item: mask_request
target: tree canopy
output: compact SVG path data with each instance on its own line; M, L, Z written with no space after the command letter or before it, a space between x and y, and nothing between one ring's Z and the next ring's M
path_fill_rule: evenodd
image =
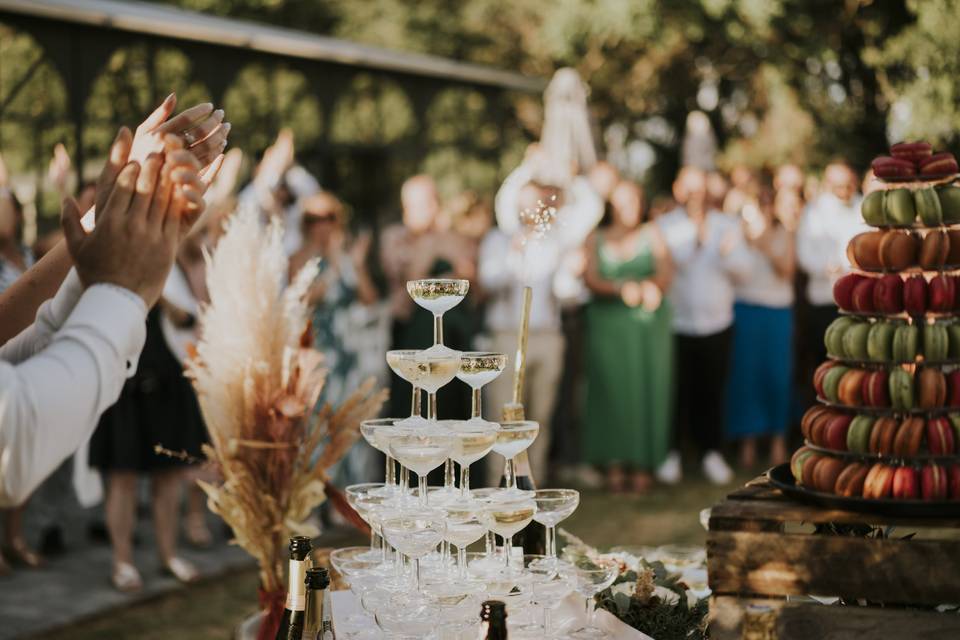
M959 144L960 108L953 73L960 64L960 0L528 0L325 0L154 0L188 9L284 26L388 48L427 53L548 77L560 66L574 66L591 87L590 108L601 144L627 155L640 148L649 161L629 166L655 190L666 188L679 162L679 144L687 114L696 108L708 114L719 140L721 165L771 166L790 161L817 168L834 158L846 159L862 170L890 141L920 138L951 148ZM225 97L234 128L232 141L252 153L262 150L281 126L293 126L301 146L310 146L327 125L329 140L342 145L399 145L414 134L407 99L388 84L358 75L344 101L328 115L298 71L253 65L241 71ZM403 170L428 170L438 173L447 192L466 187L490 191L518 159L525 143L538 137L541 115L540 96L512 95L510 105L520 126L498 132L483 117L491 105L467 88L440 95L428 110L426 138L433 149L415 168L406 158ZM94 88L86 110L92 121L83 146L93 156L105 149L114 120L132 121L150 107L143 66L155 63L158 78L181 92L203 99L207 89L187 79L191 60L176 50L159 50L152 61L137 47L117 51ZM66 118L64 80L42 63L26 88L4 111L0 125L0 149L14 170L41 170L55 141L77 144ZM0 24L0 103L36 58L37 44ZM479 152L464 151L463 136L478 141ZM37 129L34 136L22 136L24 122ZM282 89L285 95L271 98L270 92Z

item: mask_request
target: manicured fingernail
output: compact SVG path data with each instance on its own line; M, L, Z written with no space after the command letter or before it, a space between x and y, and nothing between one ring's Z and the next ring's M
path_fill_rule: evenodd
M224 132L228 134L232 127L231 123L228 122L223 124Z
M172 92L165 98L164 103L167 103L171 101L175 96L175 92Z
M224 117L225 113L223 109L217 109L212 115L216 118L221 119Z

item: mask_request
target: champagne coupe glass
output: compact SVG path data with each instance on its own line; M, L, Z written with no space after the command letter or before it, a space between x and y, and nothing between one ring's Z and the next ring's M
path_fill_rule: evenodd
M402 464L415 472L418 476L418 496L421 509L427 507L427 474L444 463L452 451L454 440L448 429L437 424L420 429L399 429L390 438L389 448L393 456Z
M368 553L362 555L359 559L366 561L382 561L384 552L377 527L371 517L371 512L387 499L381 490L385 487L385 483L361 483L347 486L345 492L348 503L370 527L370 547Z
M399 516L385 519L380 523L386 539L398 552L402 553L413 560L417 594L422 594L422 584L420 568L420 559L427 555L437 547L442 540L446 529L445 512L438 510L426 510L411 511Z
M575 638L605 638L609 637L607 633L596 626L596 595L609 588L616 579L619 573L619 565L614 562L605 562L595 566L593 565L583 567L579 566L575 567L576 591L585 598L587 621L586 626L574 631Z
M496 558L496 546L495 535L492 531L488 530L485 536L485 548L484 557L473 560L470 564L470 568L481 573L499 572L502 567L502 563L498 562ZM482 504L489 502L499 496L502 496L504 490L497 488L488 488L473 489L470 493L471 499Z
M457 423L451 427L451 432L454 437L454 444L451 458L460 465L460 499L467 499L470 495L470 465L487 455L493 448L497 440L499 426L495 423L483 421L475 422L471 420Z
M450 383L456 376L460 366L461 353L445 347L438 349L432 348L421 351L414 358L420 372L418 381L420 385L428 394L427 421L437 421L437 404L436 395L440 388Z
M470 386L472 390L472 405L471 420L482 420L482 404L481 393L482 387L496 379L506 367L507 356L501 353L483 352L463 352L461 357L460 369L456 377Z
M443 314L459 304L465 297L469 289L469 281L460 279L423 279L407 282L407 291L416 304L431 312L434 317L434 345L443 345Z
M511 573L510 558L510 552L512 548L512 537L530 523L537 509L535 501L530 497L506 497L502 499L493 499L485 505L480 512L482 520L487 529L504 538L505 552L504 569L507 574Z
M459 501L445 506L447 528L444 537L446 541L457 548L457 554L458 580L463 581L467 579L466 548L483 537L487 530L485 524L481 519L479 511L484 507L479 503L474 501Z
M425 372L416 359L421 350L393 350L387 352L386 357L387 364L394 373L403 380L411 384L412 388L411 415L397 424L400 426L421 426L425 421L421 414L421 389L418 382Z
M455 378L460 366L460 359L461 353L442 346L434 346L420 352L416 358L422 372L419 385L428 393L427 421L432 422L437 422L437 393L440 388L448 384ZM456 496L453 462L449 458L445 461L444 476L444 494L448 499Z
M546 530L546 555L544 562L555 567L560 561L558 557L556 546L556 526L571 515L577 509L580 499L580 495L578 491L570 489L543 489L534 491L534 500L537 505L537 511L533 519L544 526Z
M518 489L516 485L514 458L529 447L535 439L539 431L538 423L531 421L512 421L501 423L496 442L493 447L493 451L501 455L506 459L505 473L506 483L506 491L515 496L526 495L530 493Z
M393 427L399 421L393 418L377 419L361 421L360 432L367 443L385 455L385 485L381 491L385 495L401 495L406 488L401 486L399 482L400 478L396 473L394 460L389 451L389 436Z
M528 571L532 579L532 593L534 603L543 608L543 638L554 638L551 618L553 610L558 609L563 600L574 591L577 585L576 575L570 567L562 567L558 570L531 566Z
M365 593L376 587L380 579L374 572L376 565L358 558L342 560L339 564L339 571L349 585L350 589L361 603ZM372 620L372 616L363 609L361 613L353 613L344 620L344 627L360 630L367 627Z

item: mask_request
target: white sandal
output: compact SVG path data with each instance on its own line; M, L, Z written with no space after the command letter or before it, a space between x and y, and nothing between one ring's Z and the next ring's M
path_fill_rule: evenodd
M199 579L200 573L193 564L179 557L174 556L164 566L165 571L182 583L192 583Z
M142 577L136 567L129 563L123 562L119 562L114 565L111 581L114 587L119 591L125 593L131 593L140 591L143 587Z

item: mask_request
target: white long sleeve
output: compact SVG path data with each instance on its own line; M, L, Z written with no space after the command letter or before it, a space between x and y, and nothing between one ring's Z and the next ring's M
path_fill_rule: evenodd
M858 200L850 204L845 204L831 194L821 194L805 211L797 231L796 248L798 265L808 274L807 296L810 303L816 305L833 305L832 288L835 280L851 269L846 254L847 243L857 234L868 229L860 216Z
M102 412L117 400L126 378L132 371L144 343L146 307L136 294L108 285L94 285L84 291L61 327L48 336L49 327L35 326L14 340L22 339L19 345L4 346L4 355L24 356L32 347L35 354L21 359L18 364L0 361L0 507L21 504L32 491L90 436ZM67 291L60 301L55 297L46 311L45 321L56 324L59 304L67 302Z
M71 269L53 298L46 301L39 308L34 323L10 340L0 348L0 360L14 364L21 362L46 347L53 336L64 324L83 293L83 288L75 269Z

